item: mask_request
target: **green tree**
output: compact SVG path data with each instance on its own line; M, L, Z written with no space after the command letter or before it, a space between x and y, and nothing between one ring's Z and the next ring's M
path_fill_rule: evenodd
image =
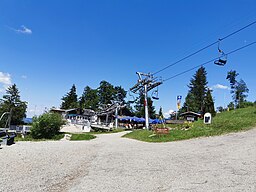
M122 109L120 111L120 115L129 116L135 116L134 110L133 109L131 105L129 104L131 103L126 103L126 106Z
M112 100L114 100L116 93L116 91L113 85L112 85L108 82L103 80L103 81L100 82L100 85L98 89L99 103L101 105L105 105L110 104Z
M229 110L231 110L235 109L235 104L232 102L230 102L227 107L228 107Z
M205 111L205 99L207 92L208 89L207 84L208 84L207 79L206 77L207 73L204 67L200 67L190 81L190 84L188 85L189 89L189 91L185 99L184 105L183 106L180 111L181 112L187 111L188 108L189 110L190 111L199 112L200 110L203 114Z
M159 118L163 119L164 118L162 110L162 107L160 107L159 112L158 114Z
M208 112L212 114L214 117L216 114L216 112L214 107L214 103L211 93L211 89L210 91L209 87L206 93L206 95L204 101L204 112Z
M203 111L204 103L204 99L206 95L207 89L207 83L206 77L207 73L204 67L202 67L198 69L198 70L191 80L190 84L189 85L190 91L192 95L193 95L195 99L193 102L195 102L195 105L197 109L197 111Z
M248 89L246 84L241 78L240 81L237 81L236 78L239 74L234 70L233 72L232 70L228 72L227 75L226 79L229 80L231 89L230 93L231 92L235 107L239 107L243 106L243 103L246 102L247 93L249 92L249 89Z
M217 107L217 109L218 112L223 112L224 110L225 109L221 106Z
M231 89L231 93L235 92L234 91L235 86L237 82L236 77L240 74L235 71L237 70L232 70L228 72L227 75L226 79L228 79L230 83Z
M242 103L241 103L240 107L243 108L256 106L256 103L255 102L245 101Z
M4 96L3 94L3 99L1 99L0 104L0 113L2 114L5 112L11 112L11 119L10 124L13 125L17 125L22 124L22 119L27 116L26 115L27 104L25 101L21 101L20 97L20 93L15 83L13 85L8 87ZM1 126L4 126L5 122L1 122Z
M59 133L60 129L61 126L64 125L64 121L62 119L61 115L60 115L56 113L44 113L44 114L38 117L34 117L33 120L31 131L31 136L36 139L40 139L44 138L47 139L51 139L56 135Z
M139 117L145 117L145 111L144 102L144 98L145 98L143 94L142 95L141 93L140 98L137 102L135 106L135 115ZM148 110L149 118L156 118L155 106L154 108L153 103L153 102L151 98L149 96L147 99L148 106Z
M63 101L61 105L61 109L66 109L77 108L78 106L78 101L76 92L76 88L74 84L73 84L70 90L62 99Z
M115 86L114 89L115 89L114 96L114 100L117 101L124 103L125 103L125 99L126 97L127 91L126 91L120 86Z
M182 108L179 110L179 113L181 113L189 111L198 111L198 107L197 107L195 102L193 101L195 101L195 97L192 93L188 93L185 99L185 101Z
M249 95L245 94L249 92L249 88L248 90L246 83L241 79L238 83L237 81L237 84L235 88L235 94L233 96L234 100L236 101L239 108L244 106L244 102L246 102L246 97Z
M85 108L89 108L95 110L97 110L99 105L99 97L96 89L92 89L88 86L87 85L84 89L82 96L80 97L79 104L80 108L84 109Z

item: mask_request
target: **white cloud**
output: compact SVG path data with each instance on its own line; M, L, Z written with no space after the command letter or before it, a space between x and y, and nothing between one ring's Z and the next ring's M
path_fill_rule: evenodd
M12 29L18 33L27 34L32 34L32 30L23 25L22 25L20 29Z
M169 112L169 114L171 114L175 113L175 110L170 109Z
M163 114L165 118L169 118L171 114L174 114L175 112L175 111L171 109L167 112L166 112Z
M8 73L6 73L0 72L0 83L9 85L13 84L11 82L11 75Z
M27 79L27 76L26 75L22 75L21 78L23 79Z
M0 84L4 85L3 86L3 88L0 88L0 92L4 92L6 88L10 86L12 84L11 79L11 75L8 73L6 73L0 72Z
M227 86L219 84L215 84L217 85L212 86L212 89L224 89L228 90L231 89Z

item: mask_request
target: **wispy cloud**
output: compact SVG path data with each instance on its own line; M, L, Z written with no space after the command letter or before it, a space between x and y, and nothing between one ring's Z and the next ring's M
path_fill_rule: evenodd
M165 118L169 118L171 114L174 114L175 112L175 111L171 109L167 112L166 112L163 114Z
M21 78L23 79L27 79L27 76L26 75L22 75Z
M6 73L0 72L0 84L2 84L3 88L0 88L0 92L4 92L6 88L12 84L11 77L12 76L8 73Z
M23 25L18 29L10 28L13 30L18 33L24 34L28 34L28 35L32 34L32 30Z
M227 86L219 84L217 84L213 86L212 85L212 89L223 89L227 90L231 89Z

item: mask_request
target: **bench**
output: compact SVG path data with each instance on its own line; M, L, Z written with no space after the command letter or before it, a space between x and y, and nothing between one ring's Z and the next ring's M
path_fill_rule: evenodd
M153 130L155 134L160 135L164 135L169 134L169 128L154 128Z
M16 133L9 133L4 131L0 131L0 139L2 140L1 143L5 145L10 145L14 144L14 138L17 136Z

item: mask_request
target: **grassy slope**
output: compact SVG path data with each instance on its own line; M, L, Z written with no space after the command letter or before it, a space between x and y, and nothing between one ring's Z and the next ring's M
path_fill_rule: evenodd
M61 132L59 134L54 136L54 138L50 139L35 139L30 136L32 135L26 135L25 139L24 137L23 139L19 133L17 136L16 138L15 136L15 142L20 141L44 141L55 140L59 140L63 138L65 133Z
M90 140L96 138L96 136L94 135L101 134L105 134L116 133L124 131L124 129L118 128L119 129L114 129L110 131L104 131L85 133L76 134L72 134L71 140Z
M157 136L148 137L154 133L151 131L142 130L134 131L130 133L125 135L124 137L150 142L163 142L181 140L205 136L211 136L223 134L227 133L240 131L249 129L256 126L256 107L248 107L250 108L238 109L233 111L225 112L218 114L214 117L211 125L204 125L202 120L196 122L192 124L192 128L188 130L182 130L178 128L171 130L169 134L161 136L155 135Z
M124 131L124 129L118 128L119 129L114 129L111 131L96 132L84 133L76 133L78 134L69 133L67 134L71 134L72 135L71 140L90 140L95 138L97 137L93 135L101 134L105 134L116 133ZM17 137L15 137L15 142L20 141L42 141L55 140L59 140L63 138L65 133L61 132L57 135L53 137L55 138L49 139L34 139L29 135L28 135L24 138L23 139L19 133Z
M96 136L89 134L72 134L71 139L69 139L74 141L75 140L90 140L96 138Z

